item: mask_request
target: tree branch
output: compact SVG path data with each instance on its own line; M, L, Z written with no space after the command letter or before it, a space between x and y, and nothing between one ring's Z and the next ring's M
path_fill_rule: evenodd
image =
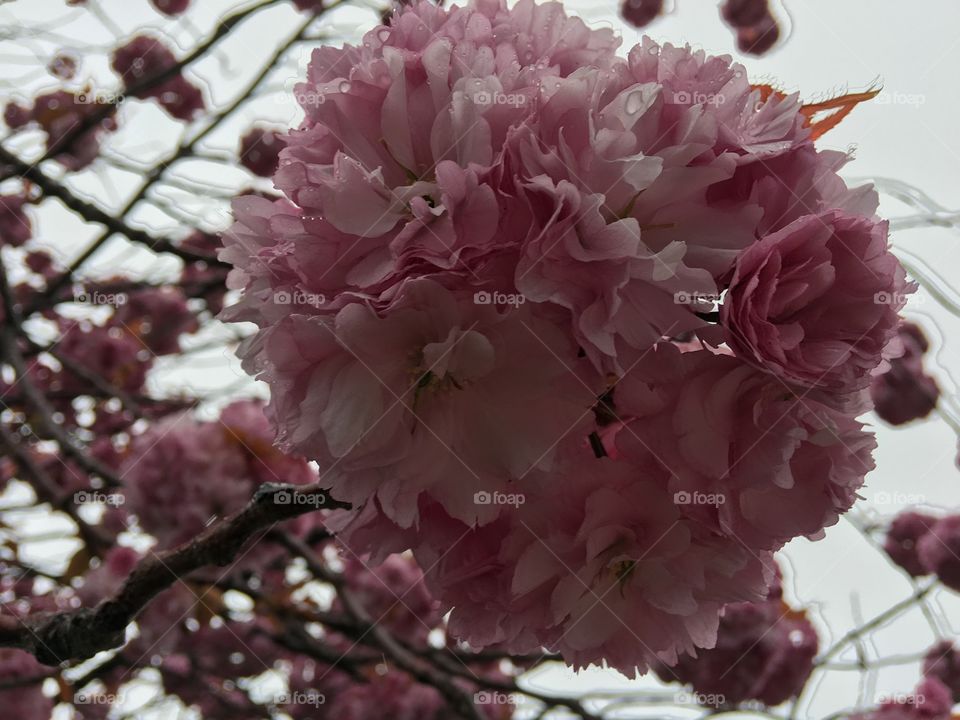
M44 664L54 665L70 661L83 661L102 651L113 649L124 643L126 627L151 600L183 576L207 565L227 566L256 533L277 523L319 509L346 508L350 506L333 499L319 485L301 486L269 483L262 485L244 508L181 546L143 558L114 597L104 599L94 607L54 613L41 613L23 618L0 616L0 647L16 647L28 651Z

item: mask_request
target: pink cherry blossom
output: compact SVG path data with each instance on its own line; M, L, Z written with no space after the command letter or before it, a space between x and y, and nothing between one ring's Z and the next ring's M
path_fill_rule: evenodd
M657 672L665 682L678 681L692 685L694 691L707 700L714 699L714 705L735 704L753 700L772 707L798 695L812 672L814 658L818 649L817 635L805 612L793 609L783 601L779 579L772 587L766 599L758 602L732 603L724 607L715 647L682 658L674 667L658 667Z
M321 481L353 509L330 514L323 522L351 552L373 563L410 549L425 572L425 582L449 619L449 635L477 646L528 652L547 646L578 666L605 662L627 673L678 660L714 644L723 605L761 600L770 579L770 554L797 536L816 538L850 508L872 465L873 440L856 417L870 406L866 386L890 350L908 284L889 248L872 187L849 188L837 174L850 156L817 149L801 100L751 85L744 68L727 58L644 39L623 58L616 57L617 38L565 16L559 4L478 0L465 6L406 5L354 46L318 48L296 93L306 119L284 137L274 182L282 197L241 196L219 258L233 266L228 283L240 295L222 319L257 325L238 350L245 369L270 385L269 415L281 448L318 462Z
M836 211L801 218L744 250L739 256L720 319L729 332L728 342L738 355L791 385L824 390L841 398L864 388L870 382L870 374L880 363L887 345L895 335L899 319L897 314L911 288L904 280L904 270L888 248L886 224Z
M287 388L287 393L275 393L268 410L278 426L281 445L319 461L322 479L329 484L335 497L359 506L375 497L387 515L405 527L415 523L420 495L430 495L463 522L487 522L497 514L496 506L475 504L475 492L509 489L535 467L549 467L557 443L566 435L587 432L598 383L594 373L577 358L576 347L557 324L524 304L508 310L476 301L474 295L456 295L430 280L413 280L404 285L388 308L380 314L361 304L346 305L333 319L291 314L258 340L266 349L261 357L246 349L248 368L263 360L263 376L270 384Z
M889 368L884 372L873 377L871 384L871 394L876 414L891 425L899 425L928 416L936 407L940 393L938 382L924 371L923 357L929 348L929 344L921 328L913 323L901 323L898 335L903 344L903 353L889 360Z
M935 677L928 677L920 682L913 693L902 697L896 697L886 700L871 711L849 715L851 720L948 720L951 716L952 701L949 689Z
M918 553L918 544L921 538L928 533L930 529L937 521L935 517L912 511L907 511L899 514L895 517L888 528L884 544L884 549L892 561L913 577L918 577L926 575L930 572L923 564Z
M48 720L54 705L52 698L46 697L42 690L42 683L30 683L20 687L15 686L16 681L41 676L46 669L31 655L23 650L8 648L0 648L0 677L13 686L0 690L0 701L3 705L5 713L23 720Z
M777 379L743 363L738 358L702 350L679 354L667 345L638 362L614 390L614 403L622 418L631 418L616 437L618 449L631 460L664 469L672 475L671 488L691 501L682 504L685 513L751 546L775 550L799 535L816 536L851 506L867 472L873 468L872 450L876 443L857 420L815 399L791 392Z
M923 662L923 670L924 676L938 679L949 689L955 702L960 698L960 655L952 642L947 639L937 643L928 650Z
M249 500L257 486L265 482L305 484L314 480L314 472L304 460L281 453L273 445L273 436L260 403L253 401L238 401L225 408L217 421L202 422L185 415L176 416L154 424L148 431L134 439L121 468L125 483L127 500L126 508L135 514L142 529L156 537L161 548L173 547L193 537L203 530L213 518L224 517L242 508ZM295 526L310 522L308 515L293 521ZM195 482L201 476L205 482Z
M933 573L945 585L953 590L960 591L960 522L960 515L953 515L941 519L934 523L927 532L917 540L917 553L921 563L928 573Z

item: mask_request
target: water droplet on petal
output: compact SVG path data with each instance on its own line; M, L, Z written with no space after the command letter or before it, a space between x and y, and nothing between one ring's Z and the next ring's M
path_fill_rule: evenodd
M627 98L625 104L625 111L630 115L635 115L641 110L644 104L643 92L637 90L630 93Z
M348 93L351 89L351 85L349 81L344 80L340 83L338 88L341 93Z

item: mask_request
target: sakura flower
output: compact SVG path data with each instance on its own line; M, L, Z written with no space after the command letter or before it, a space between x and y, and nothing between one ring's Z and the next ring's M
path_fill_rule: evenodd
M850 715L850 720L948 720L951 716L952 701L949 690L936 677L928 677L920 682L913 693L904 697L896 697L886 700L871 711Z
M598 379L578 361L576 348L555 324L523 304L506 312L491 304L477 304L473 296L457 296L429 279L406 282L382 315L359 303L347 305L332 319L291 314L244 351L250 370L263 358L263 378L276 389L269 411L278 426L281 445L315 459L335 498L360 506L376 497L386 514L404 528L416 522L420 494L430 495L463 522L490 522L499 508L475 503L475 492L508 489L534 468L549 466L555 445L566 435L588 427ZM263 355L254 354L263 343Z
M364 720L371 717L384 716L397 720L445 720L449 715L449 706L436 688L415 682L409 675L397 670L392 670L381 676L374 676L369 684L354 684L326 699L323 710L339 720ZM477 693L480 716L489 720L507 720L512 712L510 706L504 703L498 704L492 700L485 700L486 693Z
M29 201L24 194L11 195L0 196L0 246L20 247L32 237L32 225L28 216L24 211L23 206Z
M621 7L621 14L624 20L634 27L641 28L647 25L655 19L663 11L663 0L625 0Z
M37 123L46 133L47 152L52 154L67 168L74 171L87 167L99 154L101 133L116 130L115 110L111 108L105 117L94 123L91 118L102 113L101 107L85 101L81 94L64 90L56 90L36 96L28 116L21 111L10 113L15 106L11 104L7 106L6 121L20 127L30 121Z
M175 16L181 14L187 10L189 5L190 0L151 0L151 4L160 12L168 16Z
M936 518L924 514L911 511L906 511L897 515L889 526L884 544L884 548L891 560L913 577L919 577L929 574L929 570L924 566L918 554L918 543L923 536L927 534L932 526L937 522Z
M13 686L0 690L0 701L9 715L26 720L46 720L50 717L54 704L51 698L46 697L42 690L42 682L35 682L17 686L16 681L39 677L44 674L45 668L31 655L23 650L8 648L0 648L0 675Z
M817 635L805 612L794 610L781 599L779 587L774 587L766 601L735 603L724 606L715 646L683 658L673 667L660 667L656 670L663 680L689 683L699 695L721 699L718 704L736 704L753 699L771 707L797 696L813 670L813 663L818 647Z
M201 422L185 416L178 416L156 423L145 433L135 438L120 472L126 484L127 508L136 515L142 528L156 537L162 549L172 547L199 534L212 518L225 516L242 508L249 500L258 486L265 482L304 484L313 481L313 472L303 459L284 455L272 446L273 438L261 405L254 401L238 401L224 409L218 422ZM308 520L301 517L294 521L294 527L303 527Z
M738 358L702 350L679 354L667 345L638 362L613 391L617 413L629 422L617 435L617 447L629 459L665 469L672 474L671 486L681 499L684 513L751 546L774 550L799 535L816 536L851 506L866 473L874 467L871 455L875 442L858 421L816 400L790 393L778 380L741 362Z
M282 141L277 133L263 128L255 127L241 138L239 157L241 164L256 175L264 177L271 177L276 170L279 160L279 153L283 146Z
M960 591L960 535L960 516L949 516L939 520L931 526L928 532L920 537L917 543L917 551L920 561L927 572L935 574L942 583L953 590Z
M754 26L769 14L768 0L725 0L721 7L721 15L726 22L737 28Z
M525 483L526 501L483 527L471 527L451 517L436 503L423 503L419 531L401 531L412 538L418 563L425 568L428 586L450 612L449 632L474 647L494 647L516 652L534 652L543 646L560 653L576 667L605 662L629 675L655 662L675 663L680 655L713 643L720 606L735 599L760 598L767 581L763 550L755 553L682 517L667 487L667 477L624 463L596 459L581 443L569 443L561 450L565 461L557 471L532 473ZM365 510L342 534L351 548L375 546L382 540L404 542L380 513Z
M282 448L315 461L332 495L352 507L326 516L325 525L354 553L373 563L412 550L453 637L477 646L528 652L547 646L577 666L606 662L626 673L677 662L715 644L723 605L761 600L770 577L770 553L797 536L817 537L852 505L871 465L874 441L855 417L868 406L866 389L896 330L905 284L903 269L889 252L873 188L849 188L837 174L849 156L816 150L814 127L798 96L751 84L744 68L725 58L645 39L621 59L611 32L590 30L555 3L476 1L465 6L405 5L355 47L318 48L296 93L306 119L284 137L274 181L281 198L247 195L234 201L235 224L224 236L220 258L233 266L227 283L240 297L221 317L257 326L238 351L245 369L271 387L268 413ZM791 652L770 652L770 677L743 692L772 698L793 692L807 665L780 672ZM795 657L806 657L814 643L804 634Z
M945 640L934 645L928 650L923 662L923 676L937 678L949 689L955 703L960 697L960 655L952 642Z
M189 310L182 290L170 287L163 287L138 291L130 294L118 309L112 321L136 337L149 351L157 355L177 353L180 348L179 339L180 335L196 331L199 327L195 315Z
M344 571L346 581L356 597L370 617L391 630L396 637L412 642L423 643L432 629L441 623L436 602L425 587L421 570L408 556L392 555L379 565L372 567L355 555L347 556ZM339 606L335 601L334 608L338 610Z
M63 321L61 325L63 338L58 346L59 353L69 361L74 363L87 372L95 373L108 382L125 391L136 392L143 387L152 359L142 343L120 328L103 326L94 326ZM83 375L74 372L68 366L63 374L63 384L65 388L82 392L90 386Z
M889 369L879 375L874 376L871 382L871 394L877 415L890 424L899 425L928 416L935 408L941 391L936 380L925 372L923 366L923 355L929 349L929 344L921 329L913 323L902 323L898 333L903 345L903 353L889 361Z
M759 20L756 24L737 28L737 44L741 52L754 55L761 55L769 51L780 38L780 28L774 17L768 14Z
M834 211L802 218L747 248L739 257L721 312L721 322L729 332L729 344L741 357L790 384L827 391L839 400L869 385L871 371L881 363L885 347L896 334L899 312L911 287L904 279L904 269L888 249L886 224Z
M171 51L159 39L143 35L138 35L116 50L111 61L111 66L121 77L126 88L135 88L142 83L150 83L150 87L135 92L140 97L153 97L173 117L180 120L190 120L196 112L205 107L201 91L176 70L176 59ZM182 12L180 0L163 0L161 11L171 14ZM165 79L158 79L161 74L166 74Z

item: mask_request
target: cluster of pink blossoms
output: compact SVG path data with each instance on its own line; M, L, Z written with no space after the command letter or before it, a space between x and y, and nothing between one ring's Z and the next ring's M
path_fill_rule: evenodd
M242 400L225 407L217 421L203 422L184 415L177 415L156 423L146 432L134 438L120 465L125 484L125 509L136 514L140 528L157 538L160 548L171 548L190 540L202 532L213 518L223 518L243 508L261 484L283 482L303 485L315 481L315 472L304 459L282 453L272 446L272 436L260 401ZM308 515L288 522L295 529L305 530L312 522ZM244 559L259 559L266 549L258 544Z
M657 667L656 671L665 682L679 681L690 684L703 703L717 706L754 701L773 707L799 694L813 671L818 642L815 630L804 611L792 608L784 601L781 581L778 575L772 583L766 601L734 603L725 606L720 624L716 645L711 649L700 652L696 658L682 657L675 667Z
M897 329L908 283L889 247L872 188L848 189L836 172L849 160L843 153L818 151L799 98L751 86L744 69L729 59L646 40L618 58L616 35L566 16L560 4L477 0L466 7L441 8L426 2L404 8L354 46L317 48L297 95L307 118L286 137L274 181L283 198L241 197L221 257L235 266L229 283L243 295L223 316L260 328L239 350L246 368L271 385L269 413L282 447L316 461L333 495L355 508L328 521L352 550L378 555L412 548L457 637L472 644L525 652L548 646L577 666L604 661L628 674L714 645L724 604L763 599L772 575L772 553L797 536L816 537L851 506L871 464L874 441L856 418L870 405L869 386Z

